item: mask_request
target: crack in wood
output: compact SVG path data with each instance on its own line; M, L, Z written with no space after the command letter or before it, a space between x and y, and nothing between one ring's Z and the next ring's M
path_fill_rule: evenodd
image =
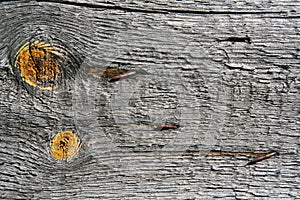
M251 38L248 36L244 36L246 37L231 37L224 39L217 40L221 42L228 41L234 43L238 42L242 42L246 43L251 44Z
M91 8L112 9L116 10L120 10L128 12L139 12L143 13L162 14L176 13L181 14L202 14L217 15L215 14L224 15L228 14L230 15L234 15L249 14L253 15L262 14L284 14L288 12L284 11L260 11L238 10L188 10L176 9L164 8L160 8L144 9L140 8L124 7L114 4L115 3L106 2L106 4L93 4L85 2L76 2L57 0L47 0L49 1L41 0L37 0L37 2L48 2L62 4L77 6Z

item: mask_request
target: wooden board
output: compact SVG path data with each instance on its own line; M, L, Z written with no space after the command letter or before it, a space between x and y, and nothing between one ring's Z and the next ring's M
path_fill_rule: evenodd
M300 3L296 1L237 1L216 2L170 1L64 1L0 2L0 82L1 86L0 99L0 199L7 199L211 199L299 199L300 180L299 175L299 151L300 145L299 120L300 24L299 17ZM75 65L64 65L64 69L72 72L59 89L51 92L32 88L22 81L13 68L16 51L25 43L36 40L62 45L77 59ZM81 148L76 156L65 161L59 161L52 157L49 151L49 142L58 131L71 130L77 133L83 142ZM117 67L133 71L138 74L113 82L99 75L108 67ZM276 151L280 154L252 165L245 166L248 160L271 151ZM158 127L167 122L179 124L179 129L159 131Z

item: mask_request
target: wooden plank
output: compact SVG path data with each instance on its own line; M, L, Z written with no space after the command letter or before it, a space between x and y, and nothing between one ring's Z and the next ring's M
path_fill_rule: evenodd
M36 2L1 2L0 11L0 80L1 86L0 119L0 159L0 199L39 199L43 198L80 199L94 198L113 199L135 198L140 199L210 199L214 198L235 199L295 199L299 198L299 90L299 1L280 1L257 4L247 1L208 4L173 1L124 2L92 1L40 1ZM62 66L65 72L65 81L58 90L48 91L31 88L22 81L13 68L16 53L25 42L37 40L63 46L69 53L64 61L73 56L72 62ZM59 161L52 157L49 150L49 142L56 133L65 130L71 130L77 133L83 143L77 155L66 161ZM99 75L108 67L119 67L137 73L113 83ZM249 160L274 150L280 154L253 165L245 166ZM163 130L156 129L165 123L174 123L180 125L179 129Z

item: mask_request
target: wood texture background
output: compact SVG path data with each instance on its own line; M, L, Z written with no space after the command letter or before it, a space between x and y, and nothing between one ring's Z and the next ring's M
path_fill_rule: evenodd
M217 199L300 199L299 119L300 25L300 1L217 1L213 2L205 1L102 1L20 1L0 3L0 98L0 199L7 199ZM13 74L12 65L15 53L22 44L33 38L64 45L80 60L80 70L59 89L52 92L30 90ZM74 130L83 141L83 145L76 157L63 162L56 161L49 153L49 141L57 132L64 130ZM109 66L113 66L137 71L138 75L111 83L98 75ZM272 149L281 154L250 166L244 166L248 160ZM158 131L156 127L165 122L176 122L182 126L176 130Z

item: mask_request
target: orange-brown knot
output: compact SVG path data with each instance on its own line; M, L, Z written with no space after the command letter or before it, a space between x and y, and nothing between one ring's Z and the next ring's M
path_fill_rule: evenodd
M59 83L62 77L62 73L60 64L59 59L62 55L58 50L58 49L49 44L40 41L36 41L32 43L26 42L18 51L15 58L15 67L20 70L20 75L23 80L24 81L31 86L40 88L42 90L52 90L58 88Z
M74 133L70 131L64 131L56 134L52 140L50 142L50 152L54 158L61 160L65 160L72 157L77 153L81 146L81 142L77 135Z

